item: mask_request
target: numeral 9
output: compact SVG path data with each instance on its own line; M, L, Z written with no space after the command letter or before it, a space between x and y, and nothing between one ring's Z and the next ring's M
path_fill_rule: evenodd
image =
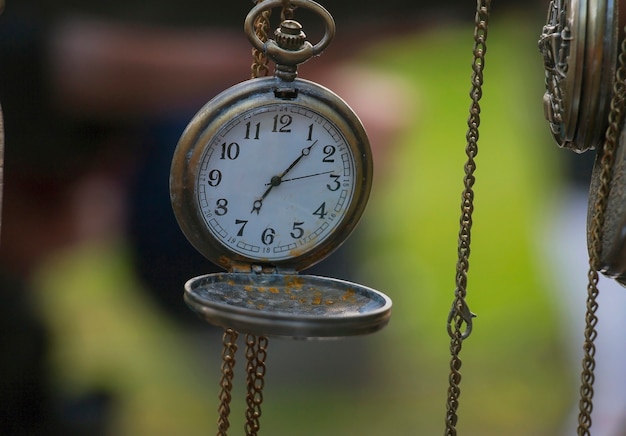
M211 187L215 187L219 185L220 184L222 179L222 175L220 171L216 169L213 170L208 173L208 183Z

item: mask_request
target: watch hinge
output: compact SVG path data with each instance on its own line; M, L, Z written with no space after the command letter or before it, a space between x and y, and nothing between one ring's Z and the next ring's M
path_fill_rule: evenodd
M297 274L297 271L295 269L291 268L284 268L277 267L276 269L276 273L284 275L293 275Z
M286 100L292 100L298 97L298 92L297 88L293 87L284 87L282 88L277 88L274 90L274 94L276 98Z
M291 268L277 267L274 265L263 265L244 263L233 263L231 266L230 271L234 273L245 273L268 274L275 274L292 275L297 273L295 269Z

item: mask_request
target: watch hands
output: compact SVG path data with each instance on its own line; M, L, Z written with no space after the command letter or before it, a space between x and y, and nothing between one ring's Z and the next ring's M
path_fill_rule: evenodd
M272 181L268 184L269 186L263 194L260 199L255 200L253 204L253 208L250 213L256 212L258 215L261 209L263 200L265 199L274 186L279 186L282 181L279 176L274 176L273 178L272 176Z
M333 172L333 170L329 170L331 171L326 171L313 174L306 175L302 176L295 177L287 179L284 179L280 182L286 182L301 179L312 177L320 175L329 174ZM271 181L270 183L267 183L266 186L271 185Z
M272 177L272 184L275 177L276 177L280 180L276 186L277 186L285 175L294 168L297 163L304 157L309 155L310 153L311 148L315 146L317 144L318 140L317 139L314 143L309 146L302 149L300 156L299 156L293 161L291 165L278 176L276 176Z
M309 155L312 148L317 144L318 140L315 140L311 145L302 149L301 153L280 175L276 175L271 178L270 182L265 185L268 187L263 194L260 199L255 200L253 204L253 208L250 213L256 212L258 215L262 206L263 201L274 187L279 186L283 181L283 177L296 166L299 161L304 157Z

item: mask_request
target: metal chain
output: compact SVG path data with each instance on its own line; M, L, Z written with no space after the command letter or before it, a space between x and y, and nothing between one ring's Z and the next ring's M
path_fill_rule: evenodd
M290 0L283 0L283 7L281 13L281 21L294 18L294 13L296 9L296 7L291 4Z
M254 48L252 50L253 62L251 68L251 77L256 78L269 75L268 59L266 55L261 51ZM270 21L271 11L268 10L261 13L254 25L256 34L259 38L259 40L265 42L268 38L268 33L270 30ZM283 7L281 13L281 21L288 19L293 19L294 12L296 8L292 5L289 0L283 0ZM264 0L255 0L256 5L260 3Z
M471 104L468 125L466 152L468 159L465 165L464 189L462 195L460 226L458 245L458 260L456 268L456 282L455 297L448 319L448 332L451 339L450 348L451 355L446 420L446 436L456 435L456 425L458 420L457 411L459 403L461 375L460 371L462 362L459 356L462 348L463 340L468 338L472 330L472 319L475 315L471 313L466 301L467 273L469 268L470 242L471 238L472 218L474 207L474 195L473 188L475 181L474 173L476 169L475 158L478 152L478 146L480 118L480 107L479 102L482 96L483 76L485 61L488 22L491 6L491 0L477 0L477 5L475 21L472 73Z
M268 59L262 51L253 48L252 51L253 62L251 68L251 77L255 78L268 75L269 71L268 63ZM268 38L268 32L270 28L270 20L271 10L263 11L256 20L254 25L256 34L259 38L259 40L265 42ZM255 0L256 5L264 0Z
M231 393L233 385L234 369L236 363L235 356L237 350L237 346L236 342L238 338L238 333L231 329L225 329L223 336L222 367L221 365L222 375L220 381L221 390L219 394L220 404L218 409L219 415L217 436L226 436L229 427L230 403L232 398Z
M592 422L591 415L593 407L595 358L596 347L594 342L597 336L596 326L598 322L598 318L596 314L598 307L597 298L599 294L598 283L599 279L600 257L602 245L602 231L604 224L617 143L623 123L626 98L626 40L623 39L621 47L608 120L609 122L603 147L600 151L600 171L598 192L593 207L593 213L590 228L590 260L589 258L587 309L585 317L586 324L584 335L585 339L583 347L584 353L582 364L578 427L578 435L589 436Z
M246 339L247 377L247 390L246 401L247 405L246 416L247 421L245 427L246 435L256 436L260 428L261 405L263 401L263 395L262 391L264 386L266 369L265 362L267 356L268 338L264 336L258 336L247 334Z

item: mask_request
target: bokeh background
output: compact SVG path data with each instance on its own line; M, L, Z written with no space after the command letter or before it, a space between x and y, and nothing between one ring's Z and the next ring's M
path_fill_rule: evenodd
M185 242L170 211L168 193L169 162L180 133L194 113L216 93L250 76L251 50L240 27L253 2L129 1L123 2L19 1L8 1L0 22L0 85L6 132L5 189L0 257L2 295L0 427L2 434L200 435L215 431L217 416L222 332L195 318L182 301L183 283L192 276L217 271ZM470 86L475 5L472 1L411 2L394 0L384 2L322 1L337 20L337 37L324 55L302 66L299 75L332 88L351 104L369 131L377 164L373 192L360 227L337 253L308 272L353 280L386 293L394 302L391 324L377 334L337 341L307 342L271 339L260 432L273 435L430 435L443 433L450 357L446 322L453 296ZM479 148L468 302L476 317L472 335L464 343L458 430L467 435L570 435L575 422L586 278L584 235L585 200L593 154L579 155L556 148L543 115L543 66L537 43L546 16L547 2L494 2L489 31ZM597 435L624 435L623 372L610 367L620 361L619 339L599 349L599 370L610 382L599 383L597 397L611 405L597 408L595 426L609 425ZM231 414L232 434L243 434L245 381L241 343ZM610 309L622 307L601 295L600 319L611 319ZM600 285L611 296L624 294L606 279ZM312 38L320 32L312 22Z

